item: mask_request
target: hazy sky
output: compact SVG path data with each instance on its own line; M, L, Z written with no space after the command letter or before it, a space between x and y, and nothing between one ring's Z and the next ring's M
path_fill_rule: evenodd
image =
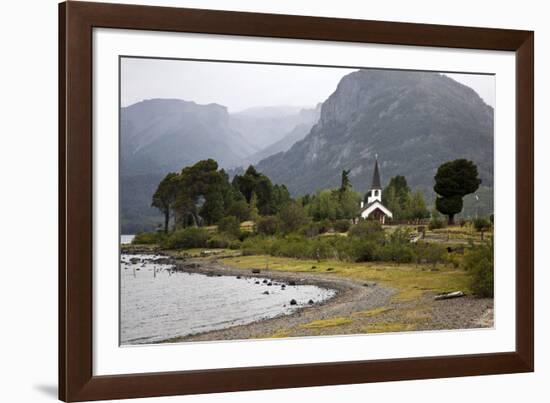
M158 98L177 98L202 104L217 103L228 107L230 112L237 112L251 107L284 105L299 106L313 106L319 102L323 102L334 90L342 77L357 69L252 64L128 58L123 58L121 62L121 106L127 106L145 99ZM454 79L474 89L489 105L494 106L494 76L465 74L446 74Z

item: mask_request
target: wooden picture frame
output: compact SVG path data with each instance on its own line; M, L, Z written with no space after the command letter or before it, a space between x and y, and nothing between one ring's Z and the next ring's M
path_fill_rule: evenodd
M534 177L533 171L534 137L534 32L526 31L417 24L219 11L79 2L67 2L59 5L59 399L66 401L112 399L344 384L524 372L532 372L534 368ZM106 376L93 376L92 263L94 257L92 243L93 204L92 188L92 31L96 27L301 39L509 51L516 53L516 161L517 165L516 234L516 350L484 354L341 362Z

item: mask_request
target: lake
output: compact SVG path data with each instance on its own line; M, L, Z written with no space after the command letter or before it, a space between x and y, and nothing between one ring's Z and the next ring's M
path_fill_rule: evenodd
M121 235L120 236L120 240L121 244L131 244L132 241L135 237L135 235L131 235L123 234Z
M269 279L264 283L262 278L227 276L208 276L201 274L178 272L173 272L170 265L156 263L154 260L162 257L153 255L125 255L121 255L121 308L121 344L127 345L157 342L176 337L216 330L292 313L301 307L307 306L309 301L318 303L335 296L335 291L311 285L301 285L281 287L280 282L268 287ZM289 305L292 299L297 300L297 305Z

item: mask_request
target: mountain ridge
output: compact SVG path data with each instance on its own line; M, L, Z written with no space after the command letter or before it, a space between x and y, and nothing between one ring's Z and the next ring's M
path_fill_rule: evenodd
M422 188L426 193L430 192L435 171L442 162L463 157L471 158L478 166L484 185L492 186L493 178L492 166L493 154L493 109L484 102L474 90L438 73L393 71L369 69L356 71L343 77L336 89L323 103L319 121L305 138L295 143L288 151L271 156L259 162L256 168L278 183L284 183L294 196L313 192L318 189L338 186L342 169L350 169L350 179L357 190L364 192L368 189L374 158L378 154L384 185L394 175L405 175L411 186Z

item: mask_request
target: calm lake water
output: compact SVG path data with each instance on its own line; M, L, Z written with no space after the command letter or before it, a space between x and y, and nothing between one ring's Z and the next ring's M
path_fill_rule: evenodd
M325 300L335 295L335 291L308 285L287 286L282 288L280 282L269 286L260 278L227 276L211 277L202 274L178 273L169 271L171 266L150 261L161 257L152 255L121 255L121 344L141 344L165 340L170 338L225 328L291 313L311 300L317 303ZM290 306L291 299L297 300L297 305ZM139 262L130 263L131 258L141 259Z
M136 236L134 235L124 235L124 234L120 236L121 240L121 244L130 244L134 238Z

